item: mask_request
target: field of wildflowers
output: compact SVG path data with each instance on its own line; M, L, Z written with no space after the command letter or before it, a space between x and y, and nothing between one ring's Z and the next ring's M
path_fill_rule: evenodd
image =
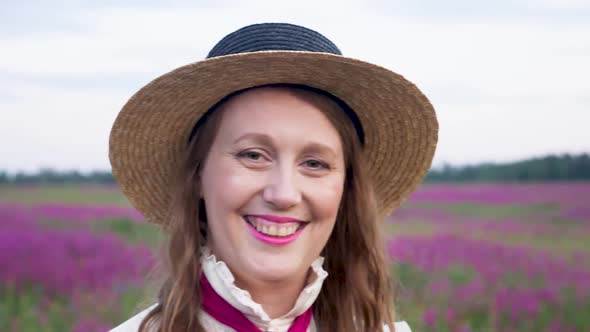
M556 183L552 184L447 184L424 186L386 220L384 229L393 272L399 280L398 293L398 319L407 320L414 331L536 331L587 332L590 328L590 183ZM0 187L0 331L52 331L99 332L108 330L142 308L146 288L145 277L154 265L155 250L160 240L156 228L142 221L142 216L129 207L115 186Z

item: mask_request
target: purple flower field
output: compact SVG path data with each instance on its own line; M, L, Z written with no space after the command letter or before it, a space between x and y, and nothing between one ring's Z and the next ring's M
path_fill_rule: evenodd
M154 265L152 251L146 245L131 245L123 238L112 232L96 232L89 225L90 220L96 223L109 218L118 218L136 222L138 213L127 207L60 206L56 205L24 206L20 204L0 203L0 303L20 302L23 298L34 303L28 303L39 317L40 321L32 321L22 318L23 313L15 312L18 308L11 308L0 319L0 331L28 331L53 330L53 326L62 326L66 327L74 325L73 329L89 331L88 326L97 326L96 331L105 331L110 324L90 324L88 319L77 322L77 318L89 314L76 309L86 306L102 305L106 307L111 303L116 303L124 292L142 283L143 277ZM59 317L47 317L47 309L61 304ZM78 222L77 227L63 228L63 221ZM84 303L88 296L95 297L95 303ZM76 213L80 213L80 219L76 220Z
M587 206L588 200L590 196L590 186L586 183L575 182L573 183L555 183L547 184L543 183L529 184L469 184L444 184L432 185L417 191L410 196L410 200L415 202L471 203L496 204L518 204L522 205L539 204L557 204L566 208L570 207Z
M485 325L498 327L501 331L506 327L518 327L518 331L529 330L527 324L535 327L536 332L546 329L547 322L560 327L559 331L568 330L578 330L569 320L570 314L561 312L568 304L580 304L589 308L590 302L590 254L580 254L576 259L571 261L545 253L538 252L529 248L508 246L486 241L467 239L452 235L439 235L431 237L401 237L390 243L389 251L392 256L396 257L402 268L413 270L414 275L422 274L429 281L424 285L406 290L408 298L421 298L429 307L423 315L424 323L432 330L439 330L447 328L468 330L465 321L473 323L467 326L474 326L471 316L478 311L486 317ZM446 317L441 312L453 312L452 316Z
M393 261L392 270L399 280L398 319L407 320L414 331L545 331L590 332L590 245L590 183L558 184L502 184L434 185L424 186L386 220L387 251ZM143 222L143 218L128 205L115 187L82 187L65 189L53 187L0 188L0 331L107 331L140 309L145 301L146 276L154 266L154 251L159 239L156 228Z
M409 315L422 330L439 331L590 331L590 248L587 244L590 234L590 184L476 185L444 185L425 186L413 194L405 206L392 214L387 221L391 237L388 243L388 250L401 281L400 313Z

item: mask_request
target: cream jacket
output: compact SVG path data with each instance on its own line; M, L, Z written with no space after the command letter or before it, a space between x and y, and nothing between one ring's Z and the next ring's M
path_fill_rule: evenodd
M226 264L221 261L217 261L214 255L209 252L208 248L203 248L201 258L203 272L211 285L219 295L234 307L239 310L251 321L263 331L270 332L287 332L295 318L307 310L315 301L328 274L322 267L324 257L320 257L311 264L312 271L307 286L303 289L294 306L289 312L282 316L274 319L270 318L261 305L255 302L247 291L239 288L235 285L233 276ZM154 304L144 310L110 331L111 332L137 332L142 319L158 304ZM199 313L200 322L208 332L235 332L234 330L220 323L203 311ZM412 332L405 321L395 322L395 332ZM307 332L317 332L313 319ZM389 328L385 327L384 331L389 332Z

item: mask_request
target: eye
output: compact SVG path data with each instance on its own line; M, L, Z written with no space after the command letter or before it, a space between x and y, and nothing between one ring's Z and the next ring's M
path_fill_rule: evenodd
M254 151L244 151L239 153L236 155L240 158L245 158L254 161L260 161L263 156L261 153Z
M316 160L310 159L312 160L308 160L305 162L310 168L315 169L328 169L330 168L328 164L325 163L318 160Z

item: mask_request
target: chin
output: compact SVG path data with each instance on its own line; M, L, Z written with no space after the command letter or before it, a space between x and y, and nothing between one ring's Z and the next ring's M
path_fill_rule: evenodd
M277 258L263 259L251 262L252 273L259 279L269 281L278 281L285 280L297 275L300 271L302 267L299 265L285 264L289 262L293 262L293 260L286 257L275 257Z

